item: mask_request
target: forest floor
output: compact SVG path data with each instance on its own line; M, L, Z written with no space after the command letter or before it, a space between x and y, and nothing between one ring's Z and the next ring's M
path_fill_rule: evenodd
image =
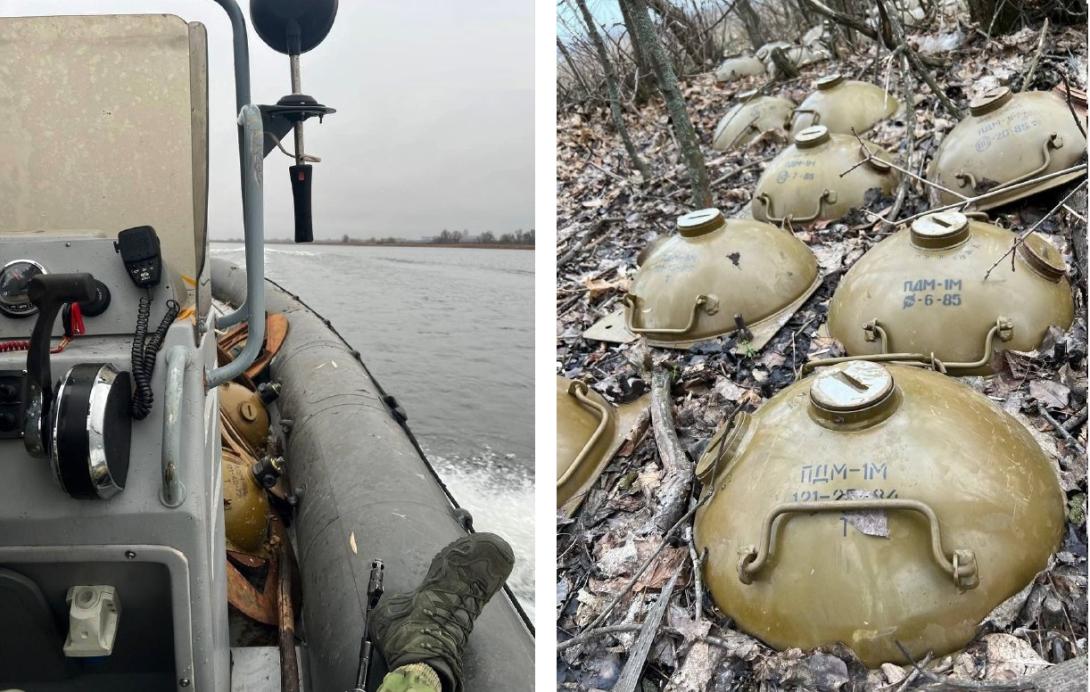
M1019 679L1086 653L1087 625L1086 296L1087 279L1074 252L1075 230L1086 223L1085 188L1036 229L1064 252L1076 290L1075 322L1067 332L1054 331L1035 353L1006 352L1002 371L992 378L962 378L1024 424L1050 457L1067 498L1067 525L1062 545L1046 570L981 624L978 637L963 650L905 665L888 664L870 671L844 646L778 651L734 628L694 579L690 519L665 538L652 520L665 478L655 435L644 416L573 518L557 517L558 688L576 690L610 689L616 683L645 622L655 635L643 672L643 689L899 690L944 684L959 689L989 689L985 682ZM606 103L558 112L557 373L584 381L615 404L633 400L652 389L649 362L674 374L670 395L679 444L695 461L715 430L739 410L752 411L795 380L806 359L843 353L823 328L830 298L844 272L869 248L895 230L874 217L893 207L893 199L873 195L867 208L838 221L793 228L818 257L825 281L766 346L756 354L728 336L684 352L586 341L581 332L617 308L635 270L637 253L653 238L673 234L676 217L690 211L688 182L660 99L625 115L632 137L657 176L649 185L640 182L610 124ZM783 141L769 136L741 150L724 153L710 149L711 134L737 92L765 84L765 76L721 84L707 73L683 79L682 89L707 162L715 204L728 217L744 214L763 167L783 148ZM958 47L933 55L947 66L932 69L939 83L966 114L969 99L993 85L1021 83L1039 44L1041 26L991 40L963 23L908 36L918 46L945 38ZM910 158L910 170L924 172L940 140L957 122L917 77L913 151L906 153L906 118L887 121L868 134L868 139ZM831 71L877 83L900 96L901 60L893 65L870 44L845 58L804 67L799 78L772 84L765 92L801 102L816 78ZM1074 90L1086 89L1085 29L1053 26L1029 89L1052 90L1066 77ZM1084 179L990 213L991 222L1019 232L1040 220ZM928 209L926 188L912 183L897 219ZM673 576L678 575L662 620L655 620L654 605Z

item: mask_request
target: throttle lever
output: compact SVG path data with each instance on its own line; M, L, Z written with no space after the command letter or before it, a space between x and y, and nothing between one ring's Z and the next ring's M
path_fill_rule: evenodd
M27 374L24 380L23 399L26 403L23 424L24 444L29 454L38 457L45 457L49 452L47 445L50 437L44 434L54 396L50 360L50 339L57 316L64 304L74 302L89 301L94 298L96 291L95 279L88 273L38 275L28 282L27 293L29 301L38 308L38 316L32 334L27 356Z

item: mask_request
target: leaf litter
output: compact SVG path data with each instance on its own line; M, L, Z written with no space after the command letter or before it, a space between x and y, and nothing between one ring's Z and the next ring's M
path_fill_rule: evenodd
M557 520L558 688L568 690L610 690L623 668L628 650L662 589L680 564L684 568L647 660L642 689L694 690L709 689L805 690L915 689L956 681L980 683L1016 680L1087 652L1087 514L1085 259L1074 253L1087 203L1085 190L1037 229L1063 252L1076 292L1076 321L1067 332L1054 328L1038 350L1028 353L1004 352L1002 369L995 377L963 379L1024 423L1051 459L1068 501L1064 543L1045 570L983 621L978 637L961 651L917 662L919 669L889 663L870 671L843 645L779 652L735 628L706 592L698 596L691 562L680 530L633 584L633 575L663 543L653 521L663 470L648 423L613 458L575 518ZM870 194L864 208L842 219L793 229L815 253L825 276L821 285L759 353L732 335L700 344L685 352L650 349L641 342L618 346L581 339L582 331L616 309L636 269L638 254L649 242L672 233L676 217L689 211L687 179L669 132L664 104L656 99L626 113L626 124L641 154L655 169L655 179L641 185L611 127L606 104L568 106L558 114L557 371L566 377L584 379L614 404L630 402L649 391L651 361L675 374L671 393L679 444L692 459L697 458L718 426L740 411L751 412L794 380L808 358L843 355L843 349L824 329L830 296L844 272L868 249L895 230L873 219L893 207L893 198ZM916 48L943 61L933 73L950 98L965 111L970 98L992 85L1017 83L1038 44L1038 27L987 41L967 24L946 25L909 36ZM782 138L765 136L742 150L724 153L710 150L711 132L738 92L763 85L763 76L723 84L703 73L683 80L682 90L713 180L738 171L713 187L714 202L728 217L745 214L760 172L783 146ZM917 94L913 152L904 152L907 122L891 119L868 133L869 140L910 157L912 169L921 172L955 122L922 83ZM1048 51L1028 88L1050 90L1067 79L1075 90L1086 90L1085 33L1076 28L1053 27ZM801 77L773 84L767 91L801 102L818 76L833 71L884 84L888 62L876 59L874 45L841 59L801 68ZM1074 183L994 212L992 222L1018 232L1042 218ZM913 182L898 218L927 211L927 189ZM860 530L881 534L885 525L863 512L852 520ZM592 625L611 630L565 643Z

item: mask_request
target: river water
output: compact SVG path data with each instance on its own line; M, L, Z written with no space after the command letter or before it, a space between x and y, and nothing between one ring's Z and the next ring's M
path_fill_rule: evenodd
M529 614L533 616L533 449L533 253L529 251L320 245L304 246L266 246L266 275L292 292L332 322L341 335L360 352L365 363L387 392L395 396L408 414L410 427L457 501L473 514L475 529L500 534L513 545L517 562L509 584ZM243 263L241 245L214 242L212 254Z

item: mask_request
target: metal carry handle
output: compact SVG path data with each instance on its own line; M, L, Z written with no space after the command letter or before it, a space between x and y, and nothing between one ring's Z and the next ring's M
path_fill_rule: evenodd
M1058 133L1052 132L1042 146L1043 163L1032 170L988 191L992 193L1004 190L1009 187L1015 186L1036 176L1046 170L1051 165L1051 149L1061 149L1064 145L1062 136ZM975 192L979 183L971 173L963 171L954 175L960 187L968 187Z
M881 341L882 352L878 354L839 357L809 361L802 366L801 373L806 374L817 368L854 360L864 360L874 362L899 362L904 361L929 365L936 371L946 374L951 371L972 370L987 366L995 352L995 340L1007 342L1013 338L1013 321L1000 315L985 336L983 354L977 361L961 362L942 361L932 354L914 353L890 353L890 340L887 332L876 318L863 325L867 342Z
M599 416L599 421L595 431L568 468L557 480L557 488L569 480L604 434L607 427L609 412L602 404L587 396L588 388L584 382L575 380L568 386L568 394L574 396L579 402L595 411Z
M809 126L815 126L820 124L821 114L813 109L794 108L789 120L789 124L793 124L797 116L801 114L812 115L812 121Z
M837 192L825 188L818 200L815 210L812 214L802 217L796 217L790 214L782 217L777 217L774 211L772 199L767 193L763 192L756 197L757 201L761 202L765 207L767 219L771 222L778 224L798 222L799 223L804 223L812 221L819 217L825 204L835 204L838 198Z
M862 500L828 501L786 503L775 506L766 518L762 527L760 547L748 546L740 560L738 568L739 580L744 584L751 584L765 566L775 544L777 533L784 517L793 514L801 514L856 511L895 510L914 511L924 516L929 521L931 554L937 565L952 577L958 588L965 590L975 588L979 583L978 569L974 551L965 549L955 549L948 554L943 546L940 523L933 509L922 501L905 499L868 499Z
M633 294L626 294L623 299L623 303L630 309L625 311L625 321L626 327L632 334L684 334L690 332L696 324L698 312L701 308L709 315L714 315L719 310L719 299L713 294L703 294L696 296L689 321L686 326L679 328L642 328L633 326L633 313L637 311L637 303L638 297Z

